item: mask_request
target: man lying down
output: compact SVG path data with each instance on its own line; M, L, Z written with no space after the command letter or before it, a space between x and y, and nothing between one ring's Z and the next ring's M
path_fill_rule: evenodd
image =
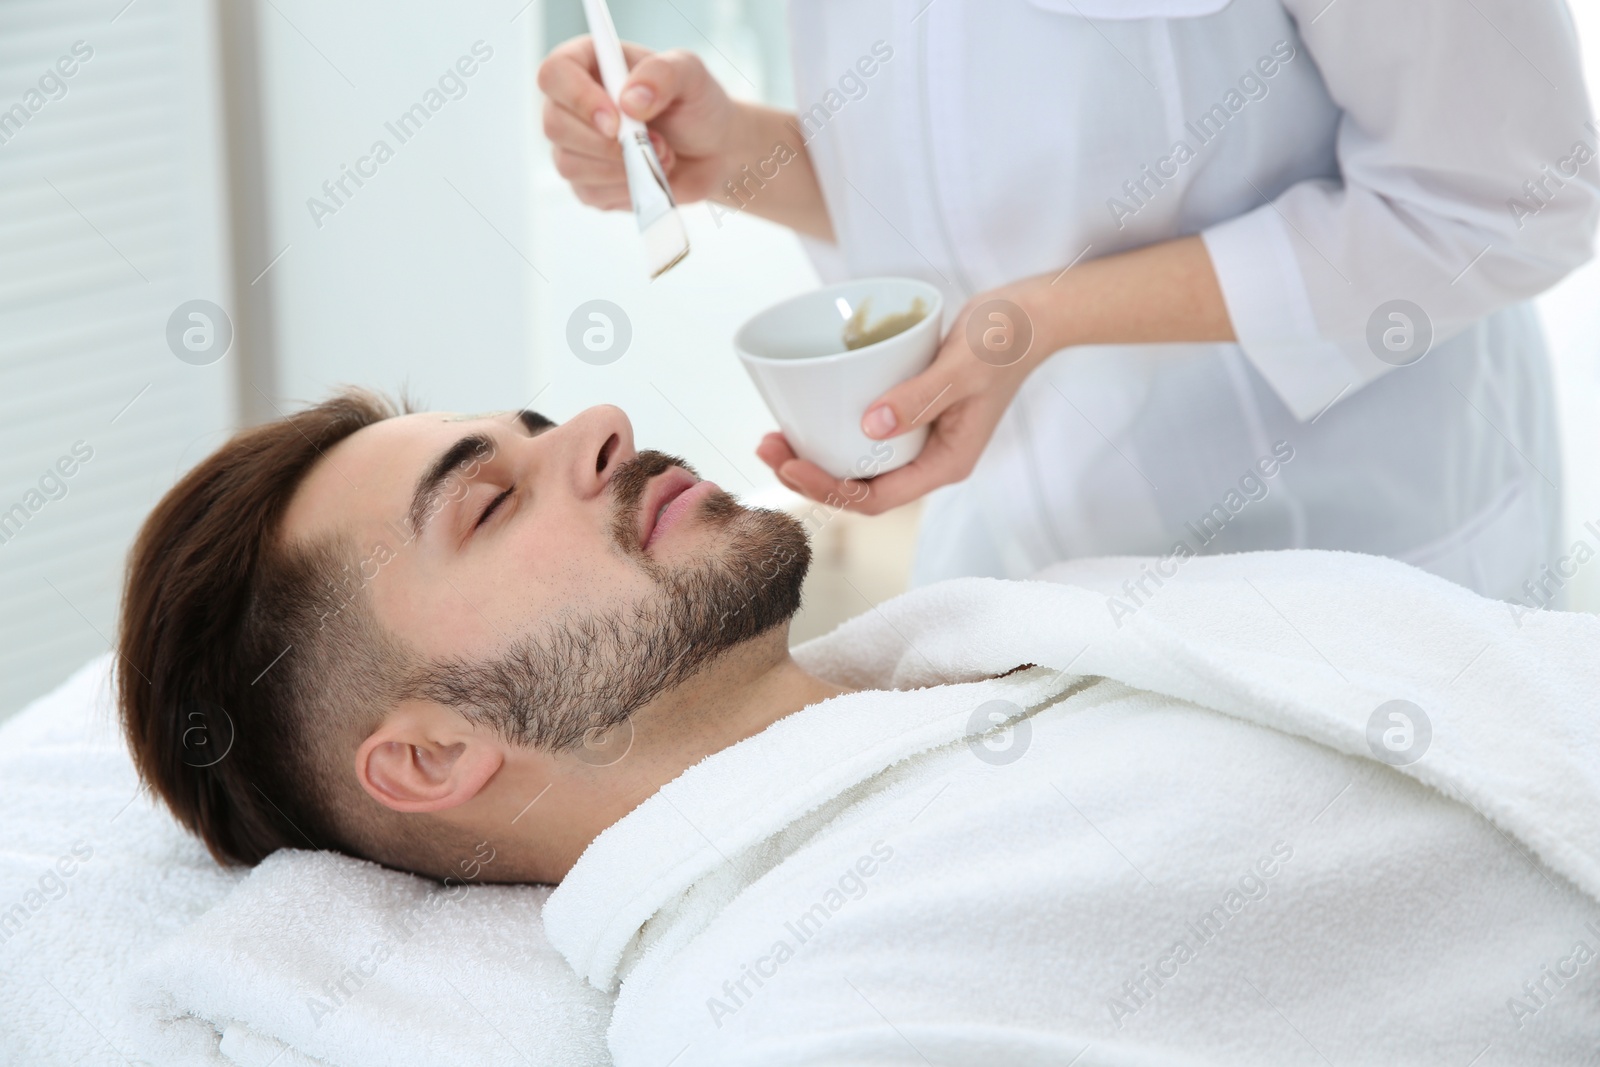
M549 936L582 977L617 995L609 1040L617 1064L1482 1064L1595 1062L1600 1032L1600 626L1591 616L1517 612L1394 562L1327 552L1068 564L1031 583L968 578L915 591L790 654L786 636L810 557L802 523L782 513L747 508L670 456L637 449L623 412L597 406L558 426L529 411L473 416L395 412L377 397L355 391L237 437L187 475L151 515L132 557L121 629L120 699L140 772L221 862L252 864L280 847L324 847L437 878L559 883L544 912ZM192 730L225 715L236 736L225 758L195 759Z

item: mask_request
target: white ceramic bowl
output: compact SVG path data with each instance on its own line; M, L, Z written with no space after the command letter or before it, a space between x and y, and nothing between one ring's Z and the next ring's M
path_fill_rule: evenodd
M942 332L943 300L938 288L916 279L887 277L852 281L829 286L783 301L755 315L740 328L733 339L737 353L796 454L838 478L870 478L907 464L922 450L928 432L926 424L898 437L876 442L861 432L859 423L868 406L889 389L927 368L936 353ZM869 299L868 326L890 315L910 310L919 297L927 310L923 318L905 331L858 349L847 350L843 336L846 320L864 299Z

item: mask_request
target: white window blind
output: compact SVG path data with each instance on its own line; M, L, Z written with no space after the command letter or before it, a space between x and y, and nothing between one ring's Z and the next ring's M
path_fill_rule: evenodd
M168 319L181 304L199 299L230 307L216 30L212 6L201 0L10 0L0 5L0 605L0 719L10 715L113 640L124 557L141 520L177 475L212 449L235 423L239 399L236 350L207 366L181 361L167 345Z

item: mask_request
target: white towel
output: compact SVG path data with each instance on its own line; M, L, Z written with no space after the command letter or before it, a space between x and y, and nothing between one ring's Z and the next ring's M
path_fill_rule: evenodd
M107 653L0 727L0 1064L189 1067L474 1063L600 1065L608 1062L603 1039L609 999L583 984L545 941L540 913L548 888L486 886L442 892L430 882L332 854L284 851L249 872L223 868L140 789L114 714Z
M117 725L108 683L110 654L89 662L59 687L0 726L0 1064L117 1066L176 1063L219 1064L214 1038L203 1034L176 1035L165 1045L172 1057L146 1057L139 1048L144 1023L127 1005L129 974L138 960L223 898L243 875L220 869L201 846L142 793Z
M1191 560L1130 598L1120 585L1152 561L1110 560L1060 566L1043 582L955 581L911 592L796 652L809 670L863 687L943 685L926 691L855 693L813 706L698 764L599 836L550 899L544 916L553 941L595 985L620 988L609 1038L618 1065L733 1063L1184 1063L1590 1062L1600 1008L1600 620L1583 615L1521 614L1398 563L1346 554L1295 552ZM1372 715L1391 700L1413 701L1433 728L1427 753L1406 767L1381 763L1367 740ZM999 699L1018 705L1011 741L1032 730L1016 762L983 759L971 745L992 732L982 708ZM1198 950L1161 984L1154 977L1180 938ZM1220 907L1221 934L1200 936L1190 926ZM1022 662L1041 667L987 681ZM1072 692L1079 675L1103 679Z
M220 1035L223 1056L241 1067L329 1064L345 1067L456 1064L598 1067L610 1061L603 1044L610 999L580 981L545 939L540 912L549 888L493 885L448 887L331 853L284 850L269 857L226 899L143 961L135 988L139 1006L160 1032Z

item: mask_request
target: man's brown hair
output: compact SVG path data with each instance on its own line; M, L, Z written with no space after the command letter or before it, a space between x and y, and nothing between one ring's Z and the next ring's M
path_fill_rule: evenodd
M374 857L375 842L334 814L350 808L353 775L333 761L344 752L334 741L375 723L406 665L403 650L376 625L359 596L347 594L355 550L344 544L293 545L283 542L281 525L293 495L311 468L332 447L364 427L410 409L369 391L348 389L328 400L274 422L242 431L188 473L167 493L145 522L130 555L121 612L117 685L123 726L139 773L180 822L202 840L219 863L254 864L280 847L325 848Z

